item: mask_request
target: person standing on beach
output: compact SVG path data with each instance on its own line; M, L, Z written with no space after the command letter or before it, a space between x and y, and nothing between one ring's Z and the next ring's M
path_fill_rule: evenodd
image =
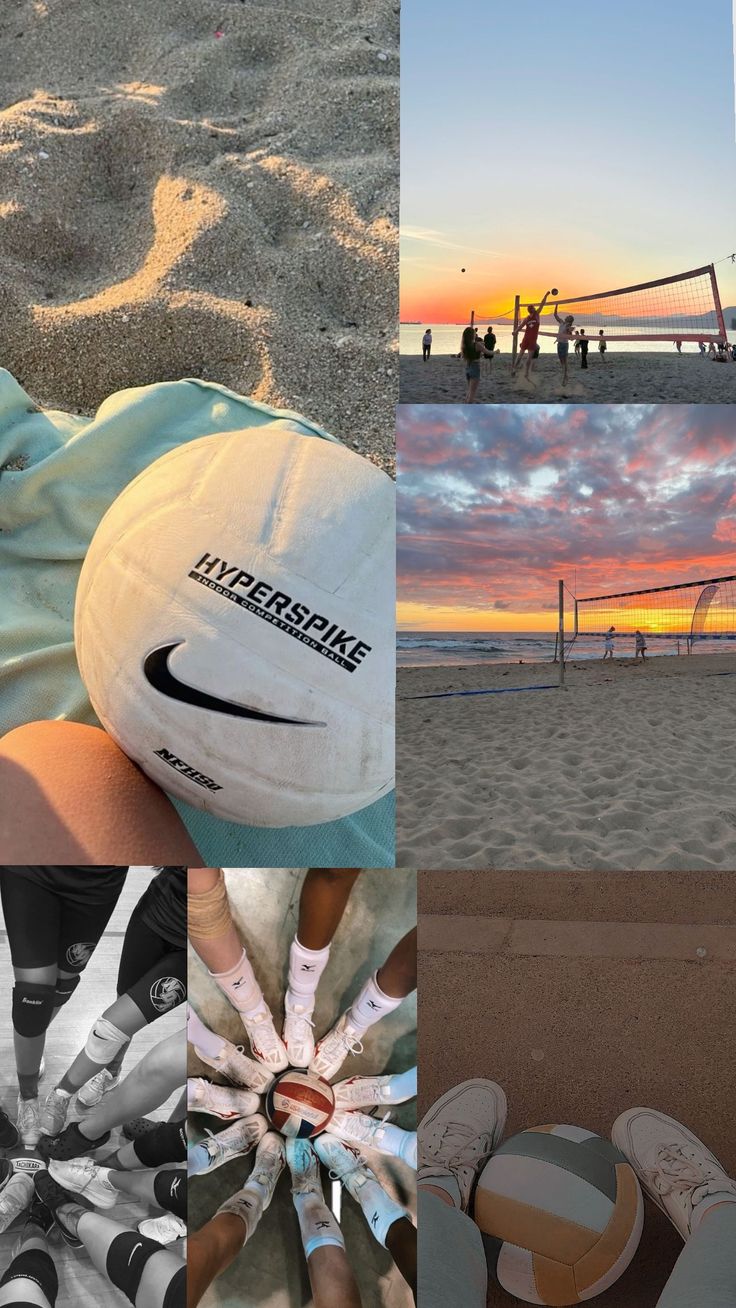
M488 324L486 332L483 341L483 345L490 356L487 363L487 370L490 374L497 341L497 337L493 331L491 324Z
M582 369L588 369L588 362L587 360L589 344L588 338L585 335L584 329L580 329L580 333L577 344L579 345L581 362L580 365Z
M474 403L480 380L480 361L482 357L491 357L489 352L477 337L473 326L468 326L463 332L461 342L461 356L465 362L465 374L467 383L466 396L466 403Z
M614 649L614 638L615 626L610 626L606 634L604 640L604 651L603 658L604 662L608 657L613 661Z
M635 662L641 654L642 663L645 661L646 642L644 636L638 628L635 633Z
M567 386L568 378L568 359L570 342L577 335L573 330L574 316L568 314L563 320L558 313L558 305L555 305L554 316L559 325L557 335L557 351L563 375L563 386Z
M607 343L605 338L603 328L599 332L599 341L598 346L601 362L605 362L605 358L607 347Z
M525 363L525 375L528 380L541 323L541 315L551 292L547 291L537 308L533 305L527 305L527 317L518 325L518 330L524 332L519 350L518 358L512 366L512 375L513 377L521 366L522 356L526 353L527 357Z
M432 333L430 328L427 328L422 339L422 347L423 361L426 362L430 358L432 342Z
M678 354L681 354L682 350L682 341L678 337L674 342Z

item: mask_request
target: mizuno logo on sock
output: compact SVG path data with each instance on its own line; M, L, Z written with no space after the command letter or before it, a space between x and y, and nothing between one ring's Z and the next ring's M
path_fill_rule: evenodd
M180 641L160 646L149 653L144 660L143 672L150 685L161 694L178 702L202 709L221 713L225 715L244 718L264 723L312 727L324 727L327 723L284 717L266 712L212 695L181 680L169 668L170 655L185 642Z
M376 1227L379 1219L379 1214L375 1211L371 1219L371 1225Z
M374 1010L380 1010L380 1005L372 1000L368 1000L368 1007Z
M317 1229L327 1229L331 1226L329 1221L321 1220L316 1223Z

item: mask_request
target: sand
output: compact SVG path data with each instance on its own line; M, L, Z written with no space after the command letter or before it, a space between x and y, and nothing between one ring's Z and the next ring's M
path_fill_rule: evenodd
M91 413L110 392L123 387L194 375L219 382L264 402L301 411L388 470L392 469L396 388L398 153L398 4L385 0L282 0L276 5L235 0L170 0L165 6L138 0L102 7L94 0L7 0L0 15L0 39L4 52L4 89L0 119L0 281L3 297L0 358L40 404Z
M534 384L527 383L523 376L511 377L509 356L482 363L477 403L541 403L566 399L595 403L732 403L736 398L736 363L718 364L691 353L678 356L673 349L671 354L629 353L616 355L612 345L606 363L601 365L596 354L589 357L589 368L583 371L574 357L570 365L568 386L563 390L559 365L554 354L540 357L532 375ZM466 386L463 363L455 357L437 355L425 365L420 357L402 356L400 360L400 403L456 403L464 400Z
M736 866L736 655L657 656L635 666L632 660L569 663L565 688L514 694L426 699L405 698L447 690L540 686L558 680L553 664L504 664L458 668L406 669L399 671L397 743L398 791L397 864L432 868L694 870L735 870Z
M425 873L419 877L419 979L423 1017L420 1022L420 1105L422 1112L451 1085L469 1077L484 1076L502 1083L510 1103L506 1135L536 1124L569 1122L607 1135L618 1113L635 1106L651 1106L684 1121L734 1174L736 1160L731 1093L733 967L713 955L695 956L675 946L663 958L656 945L664 937L674 941L678 922L698 941L715 932L726 945L736 937L732 873L576 875L560 871L509 877L501 873ZM629 1270L599 1301L601 1308L653 1308L683 1245L672 1226L651 1202L646 1201L643 1239ZM596 927L606 927L610 944L639 942L623 961L613 947L590 948ZM517 1302L497 1288L490 1290L488 1308L503 1308ZM464 946L454 929L458 913L466 914Z

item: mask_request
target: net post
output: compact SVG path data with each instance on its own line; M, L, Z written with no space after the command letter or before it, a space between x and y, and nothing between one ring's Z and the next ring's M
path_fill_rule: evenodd
M564 686L565 676L564 626L564 582L559 579L558 586L558 637L559 659L559 683L560 687Z
M514 322L513 333L512 356L512 370L516 363L518 348L518 328L520 313L520 296L516 294L514 304Z
M714 301L719 327L724 343L727 343L728 337L720 297L715 270L715 266L711 264L709 267L709 271Z

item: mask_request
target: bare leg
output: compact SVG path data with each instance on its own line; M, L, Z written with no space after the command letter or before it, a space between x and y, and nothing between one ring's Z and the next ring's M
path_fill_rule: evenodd
M226 972L237 966L242 956L243 945L230 915L229 902L225 900L222 914L216 929L218 933L212 934L213 928L208 928L205 934L197 928L197 899L216 890L223 874L220 868L190 868L188 876L188 893L191 907L190 912L189 937L194 949L211 972Z
M32 1304L40 1308L51 1308L52 1302L46 1294L36 1280L29 1277L15 1277L0 1288L0 1307L17 1305L21 1303L28 1305ZM28 1251L36 1250L48 1254L48 1245L45 1237L39 1227L29 1225L27 1236L23 1231L20 1236L19 1243L15 1256ZM12 1261L7 1271L13 1267Z
M307 1259L307 1267L314 1300L314 1308L361 1308L361 1299L352 1269L349 1264L345 1250L336 1246L322 1246L314 1251Z
M38 1093L39 1072L46 1039L46 1031L37 1036L24 1036L13 1030L14 1046L19 1088L22 1098L27 1099L37 1098ZM54 963L46 967L30 968L13 968L15 981L32 984L50 986L56 984L57 968Z
M176 1254L162 1246L146 1263L135 1299L136 1308L162 1308L165 1295L171 1281L184 1264L182 1259ZM98 1271L107 1279L107 1259L110 1246L119 1235L128 1233L130 1229L97 1212L81 1210L77 1225L77 1232ZM80 1212L78 1205L62 1205L60 1212L68 1218Z
M160 1207L159 1202L156 1196L154 1182L159 1169L154 1168L141 1169L137 1171L118 1171L111 1169L109 1173L109 1182L115 1189L128 1196L139 1198L145 1203L151 1206ZM182 1176L186 1176L186 1166L180 1169Z
M232 1213L217 1214L198 1232L189 1236L187 1247L187 1308L195 1308L213 1280L228 1268L243 1247L247 1232L241 1218Z
M127 994L119 996L101 1015L130 1038L148 1024L146 1017L137 1005ZM100 1071L101 1064L92 1059L83 1048L57 1086L71 1095Z
M417 980L417 929L413 928L397 943L386 961L376 974L377 983L383 993L391 998L404 998L416 988Z
M417 1280L417 1230L408 1218L402 1218L390 1225L386 1238L386 1246L391 1254L401 1274L411 1289L416 1302Z
M108 1131L135 1117L157 1108L186 1080L185 1045L182 1031L177 1031L165 1039L148 1052L135 1068L116 1089L104 1096L100 1103L82 1118L78 1125L81 1134L89 1140L98 1139Z
M186 864L199 861L197 851L174 807L162 791L139 770L101 729L76 723L57 721L27 724L10 732L0 742L0 856L3 862L75 864Z
M301 887L297 936L300 944L306 949L319 950L329 946L342 918L351 892L357 878L360 874L360 868L310 868L307 872Z

